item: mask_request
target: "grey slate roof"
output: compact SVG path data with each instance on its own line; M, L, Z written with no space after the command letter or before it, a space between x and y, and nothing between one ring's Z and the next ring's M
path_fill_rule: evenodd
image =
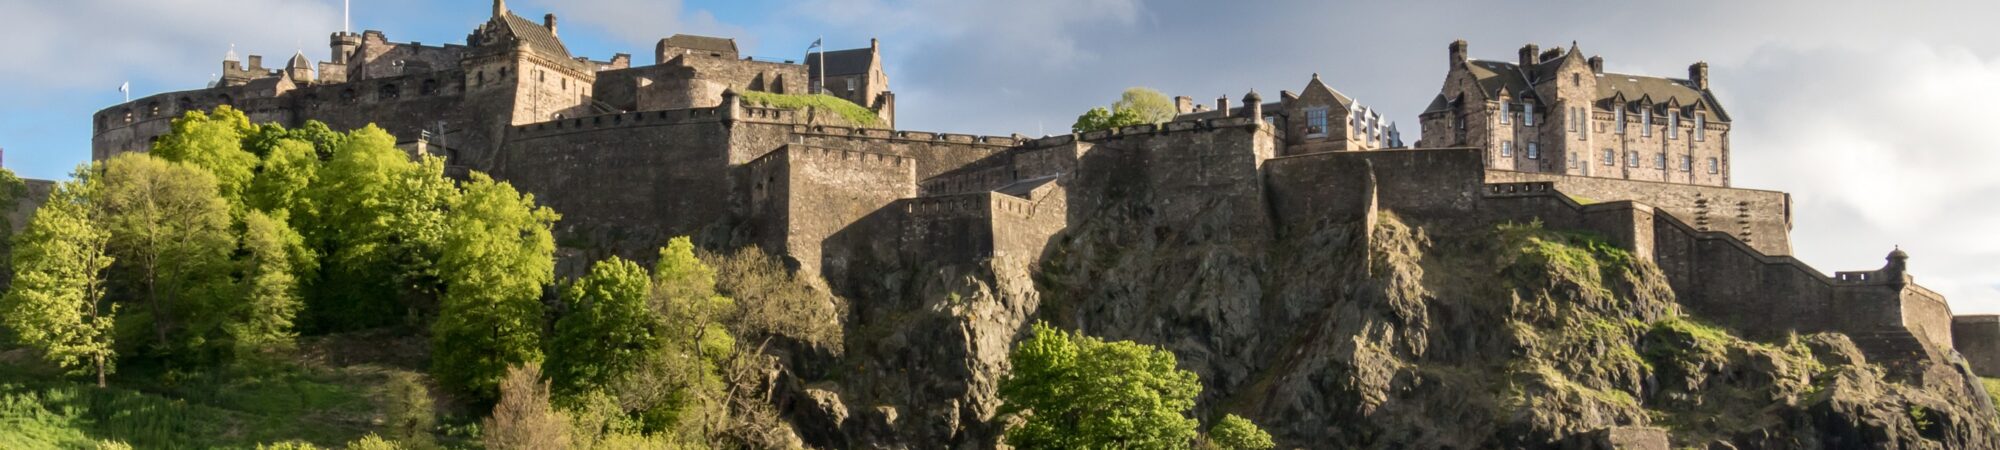
M533 48L547 53L551 56L566 60L573 59L562 42L557 37L541 24L508 12L503 22L507 30L521 42L529 45Z
M824 73L827 76L839 76L865 74L873 64L874 52L869 48L852 49L824 52L824 57L827 62ZM806 60L806 64L815 75L819 75L822 53L818 52L808 53Z
M663 40L663 45L668 46L732 55L738 54L738 49L733 39L716 37L682 34L677 34Z
M1600 100L1609 99L1622 92L1629 102L1649 97L1657 104L1664 104L1674 98L1683 106L1693 105L1698 101L1705 101L1715 114L1715 120L1727 122L1729 118L1711 92L1697 89L1688 80L1626 74L1605 73L1598 75L1596 98ZM1477 80L1483 91L1491 96L1504 88L1516 95L1531 91L1533 87L1527 73L1516 64L1500 61L1472 60L1465 63L1468 70ZM1550 78L1563 58L1580 55L1567 55L1533 67L1537 81ZM1434 99L1426 112L1442 109L1446 100L1441 96Z

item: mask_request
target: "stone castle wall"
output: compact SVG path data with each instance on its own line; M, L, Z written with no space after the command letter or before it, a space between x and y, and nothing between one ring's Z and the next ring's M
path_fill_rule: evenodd
M1790 195L1782 192L1710 186L1501 170L1490 170L1484 175L1488 183L1531 182L1549 182L1562 192L1585 202L1612 200L1633 200L1664 210L1695 226L1699 230L1725 232L1737 237L1763 253L1773 255L1791 254L1789 234L1792 224Z
M1476 211L1482 186L1480 181L1484 168L1477 149L1436 149L1317 153L1277 158L1266 163L1272 213L1281 230L1309 230L1322 223L1360 220L1370 193L1367 180L1372 174L1378 187L1374 191L1379 207L1399 214L1437 220L1460 221Z
M1956 349L1966 360L1976 373L1989 377L2000 373L2000 315L1969 315L1954 317L1952 323L1952 338Z

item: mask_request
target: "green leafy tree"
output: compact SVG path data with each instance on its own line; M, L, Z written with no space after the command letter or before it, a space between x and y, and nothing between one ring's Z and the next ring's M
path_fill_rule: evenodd
M720 433L726 414L723 401L727 393L721 370L735 354L736 341L726 327L735 309L732 299L716 294L716 271L697 257L692 243L687 237L677 237L662 249L653 273L653 290L647 304L660 319L661 349L653 353L641 370L619 385L620 401L639 413L639 419L646 430L656 432L664 431L690 439L705 439Z
M307 218L312 217L312 204L306 195L306 191L317 177L320 162L310 142L294 139L280 139L271 145L247 191L245 202L251 209L265 212L275 217L287 220L295 215Z
M568 310L556 324L546 365L556 393L560 396L573 397L610 385L629 376L640 368L648 356L658 352L661 342L656 331L660 325L656 315L646 305L652 289L650 275L638 264L616 257L595 263L589 274L570 284L562 295Z
M1026 415L1025 423L1006 432L1007 444L1023 449L1114 448L1153 449L1184 448L1196 437L1197 421L1186 416L1201 388L1195 374L1177 368L1172 352L1127 341L1107 342L1079 334L1072 334L1037 323L1032 337L1018 344L1010 357L1014 370L1001 383L998 391L1004 403L1001 412Z
M1156 90L1143 87L1133 87L1124 91L1119 99L1108 108L1102 107L1093 108L1079 117L1072 127L1072 131L1080 133L1091 131L1113 129L1135 125L1164 123L1173 119L1178 112L1171 100Z
M553 254L555 246L550 227L559 217L548 208L536 206L532 195L521 195L508 183L496 182L483 173L475 173L452 204L443 237L445 251L438 262L445 287L441 314L433 326L433 372L441 384L482 401L496 400L500 382L511 365L539 365L543 309L540 299L544 287L553 281Z
M1275 447L1272 437L1266 432L1250 421L1234 414L1228 414L1211 428L1207 435L1207 441L1216 448L1224 450L1267 450Z
M102 215L97 224L110 233L110 254L118 260L113 280L131 288L141 305L130 314L153 329L156 349L170 353L193 350L206 344L228 313L218 306L228 282L228 257L236 245L228 205L219 194L215 176L194 166L162 160L143 153L125 153L103 163L90 203Z
M325 331L366 328L391 324L398 318L417 316L420 311L430 308L442 283L435 265L443 250L446 209L457 196L457 189L443 175L443 163L433 158L412 162L406 153L394 146L394 137L371 125L342 138L331 159L321 166L305 191L307 208L295 210L292 221L315 253L321 256L321 269L309 286L307 321L314 330Z
M1143 87L1131 87L1122 92L1119 100L1113 103L1112 109L1116 111L1130 111L1133 116L1143 124L1162 123L1170 121L1177 115L1177 110L1171 99L1155 89Z
M169 161L188 163L211 173L222 197L232 202L239 202L254 176L259 156L243 149L245 136L256 131L244 114L228 106L222 106L207 114L197 111L192 111L172 122L171 131L154 144L151 155Z
M239 273L243 276L229 312L233 320L224 327L239 356L261 351L289 349L294 339L293 320L302 306L292 250L301 246L300 237L282 222L260 212L252 211L243 216Z
M9 169L0 168L0 255L8 254L12 244L14 225L11 221L9 213L16 210L20 201L27 196L28 192L25 182ZM0 286L6 286L13 274L11 263L8 258L0 258Z
M16 238L12 259L17 272L12 286L0 301L0 322L13 331L21 342L41 351L46 359L74 373L94 373L99 387L106 387L106 376L115 369L114 325L118 307L105 301L105 271L113 262L108 249L110 234L92 223L87 202L90 186L88 169L78 168L78 180L60 184L45 204L37 210L22 234Z

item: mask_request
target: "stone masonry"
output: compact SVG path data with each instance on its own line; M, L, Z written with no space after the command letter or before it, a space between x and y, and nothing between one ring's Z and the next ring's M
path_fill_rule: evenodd
M881 72L880 45L808 58L808 65L740 57L732 39L679 35L661 40L652 66L632 67L627 54L600 61L569 55L551 14L538 23L511 14L496 0L493 15L460 45L389 44L378 32L333 35L334 59L308 72L300 55L284 70L265 69L256 57L211 88L152 95L96 113L93 157L145 150L177 114L226 104L244 110L255 120L295 126L312 119L343 129L378 123L414 149L443 156L454 169L484 171L512 183L564 215L556 230L566 273L610 254L643 261L672 236L689 235L710 246L758 245L782 256L798 272L839 292L881 261L944 261L1030 271L1055 239L1123 186L1140 185L1162 207L1144 213L1164 217L1227 216L1224 229L1150 230L1155 233L1273 237L1333 221L1370 221L1383 209L1419 223L1463 228L1537 220L1556 228L1592 231L1658 265L1690 313L1754 336L1823 331L1847 332L1873 360L1885 363L1965 354L1982 375L2000 374L2000 321L1989 316L1953 318L1944 298L1916 284L1900 249L1880 269L1826 274L1790 257L1791 200L1785 193L1728 187L1728 119L1707 87L1705 65L1697 64L1686 81L1603 73L1601 58L1583 58L1579 51L1523 49L1518 64L1469 60L1464 42L1454 43L1445 88L1422 117L1425 133L1415 149L1404 147L1394 125L1313 77L1301 93L1282 92L1273 103L1252 90L1233 106L1226 96L1211 107L1180 98L1180 116L1170 122L1039 138L961 135L858 126L821 111L752 105L740 92L791 94L812 91L822 57L832 93L872 108L893 124L893 100ZM1600 442L1651 442L1649 430L1611 430ZM1648 165L1659 158L1699 164Z

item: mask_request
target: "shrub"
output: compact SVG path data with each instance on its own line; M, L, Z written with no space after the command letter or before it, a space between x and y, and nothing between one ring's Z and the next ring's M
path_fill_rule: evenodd
M570 448L569 420L551 406L548 385L541 377L540 370L531 365L511 367L499 384L500 399L489 418L484 421L482 441L488 450L537 450Z

